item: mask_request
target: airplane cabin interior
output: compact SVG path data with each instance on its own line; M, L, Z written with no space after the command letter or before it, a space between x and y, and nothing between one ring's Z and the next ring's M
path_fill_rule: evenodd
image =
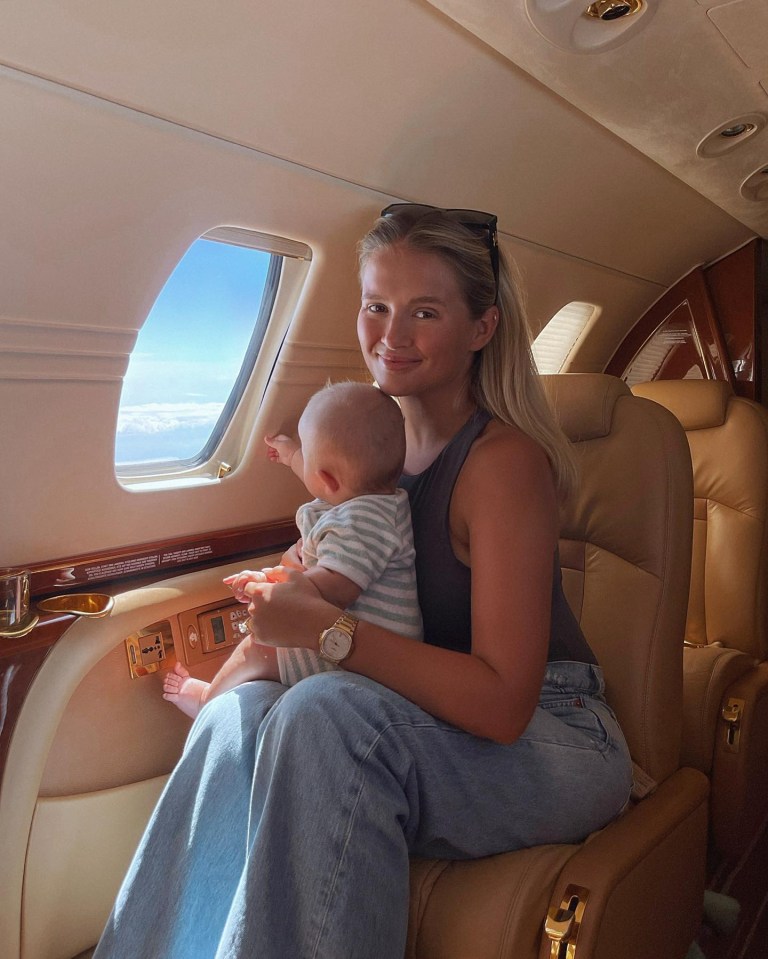
M583 481L562 514L559 544L565 596L606 673L607 696L623 727L638 774L632 800L620 817L581 843L540 846L471 861L412 860L407 959L754 959L768 956L768 144L768 5L762 0L370 0L95 3L91 0L1 0L0 9L0 417L2 423L0 673L0 955L6 959L83 959L91 955L150 814L181 752L192 721L161 697L164 673L176 663L209 680L240 640L247 612L221 580L245 568L271 567L297 538L294 515L307 490L265 456L265 433L293 434L307 398L330 381L368 380L354 329L360 300L356 244L385 206L399 201L490 212L498 218L498 243L516 268L544 389L578 457Z

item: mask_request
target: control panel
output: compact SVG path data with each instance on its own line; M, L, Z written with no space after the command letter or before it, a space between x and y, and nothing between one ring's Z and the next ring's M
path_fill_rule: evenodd
M220 601L188 610L142 629L126 638L125 643L131 678L139 678L171 667L176 658L190 667L214 660L229 651L241 641L246 633L249 616L246 605L234 601L224 602Z
M240 624L247 624L249 616L246 605L234 601L224 605L213 604L184 612L179 615L180 634L187 665L192 665L206 661L210 657L237 645L243 638L244 634Z

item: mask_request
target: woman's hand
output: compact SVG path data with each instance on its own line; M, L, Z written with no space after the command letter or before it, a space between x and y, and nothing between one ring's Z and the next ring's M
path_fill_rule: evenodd
M267 582L261 583L249 582L245 587L245 592L250 598L249 611L251 632L257 642L267 646L316 648L322 631L332 625L342 611L324 600L309 578L298 571L284 566L263 569Z

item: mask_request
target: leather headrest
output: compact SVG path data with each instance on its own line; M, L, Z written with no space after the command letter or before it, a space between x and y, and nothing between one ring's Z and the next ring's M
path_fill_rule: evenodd
M734 394L730 385L723 381L689 379L691 380L660 380L635 385L631 390L635 395L649 399L667 408L678 420L686 431L721 427L725 422L728 404Z
M617 377L599 373L573 373L541 376L541 381L559 419L561 427L572 443L607 436L610 432L615 404L619 398L632 395L627 386Z

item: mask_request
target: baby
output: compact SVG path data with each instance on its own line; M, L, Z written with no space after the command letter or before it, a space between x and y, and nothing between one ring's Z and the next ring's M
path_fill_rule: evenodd
M407 493L397 487L405 456L405 435L402 414L394 400L373 386L350 382L331 385L312 396L298 423L299 443L284 435L266 437L270 459L291 467L316 499L299 507L296 516L304 572L328 602L409 638L422 639L422 626L417 597L413 539ZM255 667L236 649L210 684L193 678L179 662L164 678L164 697L193 717L209 699L255 677ZM258 678L271 678L289 686L309 675L336 667L308 649L259 646L259 654L270 662L259 665ZM246 571L224 579L240 602L249 602L246 586L252 582L265 582L269 573Z

